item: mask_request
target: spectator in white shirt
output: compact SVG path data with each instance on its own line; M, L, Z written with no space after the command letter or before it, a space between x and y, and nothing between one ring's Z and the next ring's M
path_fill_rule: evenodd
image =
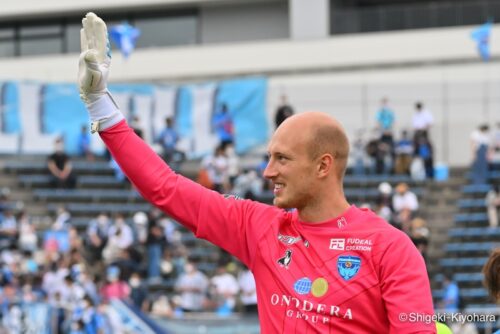
M422 135L429 137L429 131L434 121L431 112L423 106L422 102L415 102L415 112L412 119L412 125L414 132L414 140Z
M229 310L233 310L236 304L236 297L239 291L239 286L237 281L235 277L231 274L227 272L226 265L221 263L219 264L217 269L217 273L211 280L211 284L213 288L213 296L216 302L218 309L222 308L226 308Z
M117 215L114 221L114 224L109 228L108 235L108 241L103 251L103 256L106 262L110 263L117 259L121 251L126 249L133 244L133 232L130 226L126 223L122 215Z
M404 232L409 233L410 231L410 224L411 220L415 215L419 207L419 205L417 197L414 193L410 191L408 185L405 183L399 183L395 189L396 191L393 197L393 208L396 214L396 221L401 227Z
M249 269L246 268L242 271L241 271L238 277L238 281L241 292L240 298L244 308L245 313L250 314L256 314L258 309L257 306L257 300L256 285L254 277L252 273Z
M189 261L185 266L185 273L180 276L177 281L175 287L176 291L181 293L180 305L183 312L203 311L205 301L205 297L208 287L208 279L202 272L198 271L194 263Z

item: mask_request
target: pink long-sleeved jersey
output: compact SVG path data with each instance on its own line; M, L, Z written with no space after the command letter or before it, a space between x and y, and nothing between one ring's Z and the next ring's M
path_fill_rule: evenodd
M223 248L238 258L253 271L256 280L261 333L373 333L377 334L398 333L435 333L431 292L424 261L409 238L370 211L352 206L340 216L320 224L301 222L295 212L287 212L279 208L252 201L227 198L174 173L123 121L99 134L125 173L146 199L187 227L198 237L206 239Z

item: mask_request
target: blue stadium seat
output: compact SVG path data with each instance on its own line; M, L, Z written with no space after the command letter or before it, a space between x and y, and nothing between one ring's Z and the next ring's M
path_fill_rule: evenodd
M446 252L488 252L493 249L500 246L500 242L460 242L458 243L450 243L446 244L444 248Z
M487 261L488 257L473 257L471 258L448 258L440 259L439 262L441 266L446 267L478 267L478 266L482 267Z
M126 215L133 214L138 211L142 211L147 212L151 207L151 205L147 203L132 203L128 204L110 203L103 204L95 203L69 203L65 205L65 206L68 211L73 214L79 214L96 215L102 212L105 212L113 214L116 213L122 213ZM59 206L58 204L48 204L48 211L55 212Z
M473 237L500 237L500 227L493 228L487 227L472 227L468 228L454 228L449 230L448 235L451 238L458 237L456 238Z
M488 217L486 213L465 213L461 214L457 214L454 219L455 223L477 222L488 222Z
M460 209L482 208L486 208L486 203L485 199L461 199L457 201L457 204Z
M463 186L461 190L463 194L482 194L487 195L485 194L493 188L490 184L469 184L471 185L467 185Z
M125 201L137 200L143 197L137 192L133 190L105 189L36 189L32 192L35 198L48 201L49 200L61 201L82 200L94 201L103 200L109 200L111 199Z

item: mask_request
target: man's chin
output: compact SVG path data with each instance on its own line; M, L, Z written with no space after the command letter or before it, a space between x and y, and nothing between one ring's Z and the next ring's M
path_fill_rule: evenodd
M289 209L293 207L288 204L288 203L275 197L273 201L274 206L284 209Z

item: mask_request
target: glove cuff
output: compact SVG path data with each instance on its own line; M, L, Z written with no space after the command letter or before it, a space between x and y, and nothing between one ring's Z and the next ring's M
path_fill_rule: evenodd
M123 115L120 111L116 103L113 99L110 93L106 91L106 93L94 101L86 104L90 116L91 122L91 133L93 133L104 130L111 127L119 122L124 119Z

